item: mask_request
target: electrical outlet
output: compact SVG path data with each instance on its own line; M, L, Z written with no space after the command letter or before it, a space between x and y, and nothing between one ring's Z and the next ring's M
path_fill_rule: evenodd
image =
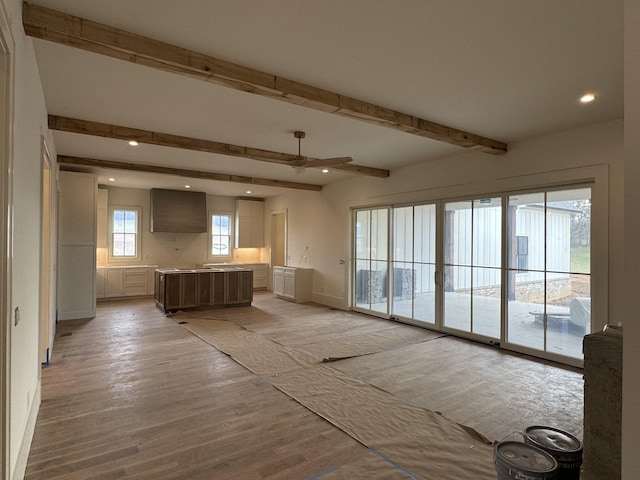
M18 326L18 325L20 321L20 309L19 307L15 307L14 314L14 326Z

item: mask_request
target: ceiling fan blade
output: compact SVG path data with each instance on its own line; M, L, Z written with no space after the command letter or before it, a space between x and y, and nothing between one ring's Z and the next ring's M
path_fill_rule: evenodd
M339 165L343 165L352 161L353 161L353 157L335 157L331 158L321 159L316 159L308 161L303 164L304 167L329 167Z

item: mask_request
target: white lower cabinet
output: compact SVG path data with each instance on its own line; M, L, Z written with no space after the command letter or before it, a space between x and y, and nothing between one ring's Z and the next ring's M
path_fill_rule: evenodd
M145 265L143 266L103 267L98 267L96 271L96 281L97 289L96 298L109 298L133 296L142 296L153 295L154 291L154 273L157 265L150 266Z
M105 269L105 287L104 294L105 298L122 296L123 286L123 268L118 268L109 267Z
M148 272L146 267L133 267L131 268L124 268L123 271L122 296L136 296L147 295Z
M247 264L242 267L253 270L253 290L267 290L268 270L268 264Z
M313 286L313 269L292 267L277 266L273 268L273 294L281 298L299 303L311 301Z
M104 267L98 267L96 270L96 298L101 299L105 297L105 279L106 281L105 275L106 275Z

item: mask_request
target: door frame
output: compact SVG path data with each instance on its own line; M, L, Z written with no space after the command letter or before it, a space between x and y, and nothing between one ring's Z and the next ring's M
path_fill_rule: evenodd
M289 257L287 253L287 208L280 210L271 210L271 221L269 227L271 230L271 248L270 257L271 267L274 267L278 257L277 256L274 247L274 243L281 237L283 245L282 250L283 261L282 266L285 266ZM275 219L281 215L283 215L284 221L283 225L281 229L275 229L274 227L276 223Z
M278 236L282 236L283 246L283 267L288 263L288 212L286 208L284 209L272 210L270 213L270 221L269 225L270 233L270 258L269 258L271 273L269 276L268 284L273 291L273 268L277 259L276 253L274 247L275 240ZM282 229L278 231L274 228L276 217L283 214L284 224Z
M432 189L419 197L394 202L395 198L389 198L387 202L376 204L360 204L350 206L350 255L349 270L351 277L350 281L349 306L351 310L383 318L389 318L377 312L356 306L354 282L356 266L355 245L355 213L360 210L369 210L386 207L434 202L438 205L438 212L442 211L445 202L474 198L500 196L505 198L512 193L541 190L560 190L578 188L588 185L591 189L591 228L599 228L604 234L591 235L591 262L592 332L601 330L604 325L608 323L609 311L608 293L609 289L608 257L609 241L609 209L608 164L596 165L503 178L479 185L473 184ZM582 367L582 361L550 353L524 349L502 341L498 344L502 348L577 367ZM436 245L437 251L436 283L440 283L438 295L442 295L443 261L443 245L440 239L440 246ZM442 322L444 300L436 298L436 331L443 331ZM483 342L496 344L495 339L460 334L460 331L455 331L456 336ZM444 220L443 214L439 212L437 216L438 240L442 237ZM501 322L501 340L505 337L504 322ZM403 323L416 324L403 318L393 318ZM505 319L504 300L501 317ZM424 325L416 325L425 328L429 327ZM503 289L506 284L503 278Z
M13 102L14 43L4 5L0 2L0 172L0 366L0 480L9 480L11 471L10 430L11 366L11 335L12 329L11 298L13 215L13 128L14 119Z
M54 262L56 255L52 248L57 242L51 240L55 238L54 223L54 188L51 156L45 138L42 136L42 167L41 204L42 208L41 227L42 231L40 249L40 317L39 334L40 360L43 365L49 364L55 331L55 320L52 314L52 303L55 297L52 293Z

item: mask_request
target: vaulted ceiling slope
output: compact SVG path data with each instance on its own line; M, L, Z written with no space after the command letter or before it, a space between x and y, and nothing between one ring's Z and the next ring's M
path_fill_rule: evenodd
M562 2L450 1L325 0L229 1L112 0L108 2L76 2L69 0L37 0L24 7L25 31L36 38L34 42L58 154L78 167L97 172L102 180L111 175L120 186L182 188L185 182L176 171L195 172L194 187L214 194L243 195L248 187L258 196L276 195L284 188L317 189L322 185L364 174L383 178L401 166L478 149L490 155L505 153L508 143L560 130L622 117L622 1L576 0ZM354 162L333 166L327 174L316 168L299 168L298 150L309 159L350 156ZM598 100L587 107L577 101L586 90L595 92ZM138 131L140 146L130 148L124 136ZM300 145L292 133L298 129L307 132ZM117 165L135 165L126 171Z

